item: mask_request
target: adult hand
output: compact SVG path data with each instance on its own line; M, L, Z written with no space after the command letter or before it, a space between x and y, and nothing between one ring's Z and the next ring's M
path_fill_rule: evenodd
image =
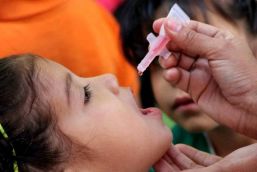
M190 21L185 27L175 21L168 21L164 19L160 19L154 23L154 28L157 33L162 23L165 25L166 34L171 40L167 46L170 51L175 52L174 55L167 59L160 58L160 64L165 69L164 74L165 79L172 84L189 93L200 108L215 120L232 128L246 135L257 138L257 65L257 61L247 43L234 36L230 33L209 25L194 21Z
M186 145L181 145L171 146L163 158L156 163L154 167L157 172L232 172L230 171L251 172L256 171L257 165L256 160L257 162L257 143L249 146L239 149L233 152L227 156L223 158L205 153Z

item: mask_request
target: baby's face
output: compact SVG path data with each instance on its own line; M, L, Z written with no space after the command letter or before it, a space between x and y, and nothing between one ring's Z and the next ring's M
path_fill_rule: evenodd
M103 164L113 169L118 168L113 171L119 171L119 166L126 171L136 171L133 167L141 167L141 171L145 170L163 155L170 145L171 141L171 131L163 124L161 114L158 109L150 109L142 110L138 108L130 89L119 87L116 78L112 75L105 75L89 78L82 78L77 76L67 69L60 65L51 61L47 61L39 60L38 64L39 68L39 78L45 83L48 96L56 112L58 120L58 125L63 133L76 142L90 150L92 157L102 162L98 166Z

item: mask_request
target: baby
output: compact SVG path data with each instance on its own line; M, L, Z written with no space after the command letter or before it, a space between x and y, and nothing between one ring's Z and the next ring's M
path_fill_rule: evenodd
M49 60L29 54L17 55L0 59L0 122L4 130L0 136L0 171L6 172L13 171L13 167L20 172L41 171L63 171L104 172L108 171L137 172L146 172L156 161L160 159L170 146L172 136L170 130L163 124L160 110L154 108L140 109L136 104L130 89L120 87L117 82L116 78L112 75L104 75L92 78L83 78L76 75L61 65ZM12 164L16 164L15 168Z

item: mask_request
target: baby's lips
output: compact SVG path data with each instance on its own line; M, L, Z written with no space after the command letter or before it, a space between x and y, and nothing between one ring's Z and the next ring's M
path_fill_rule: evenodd
M160 116L161 118L162 114L162 113L160 109L153 107L149 107L151 108L141 109L140 109L142 114L145 115Z

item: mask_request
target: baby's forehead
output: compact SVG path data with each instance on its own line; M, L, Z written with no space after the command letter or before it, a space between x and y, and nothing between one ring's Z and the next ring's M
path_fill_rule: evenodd
M40 98L50 103L52 108L54 108L57 114L62 110L60 109L65 109L66 103L66 77L68 73L68 70L61 65L57 63L50 60L40 60L37 65L38 67L38 77L36 83L37 87L37 91L40 96Z
M46 59L40 58L36 63L36 67L37 75L36 79L39 87L43 87L45 89L53 89L58 86L62 85L64 83L65 75L67 72L67 70L61 65L53 61Z
M67 68L66 68L62 65L56 62L45 58L42 58L37 61L37 65L39 72L43 73L44 75L44 72L47 76L49 74L53 75L54 78L56 76L54 75L60 76L65 75L63 74L69 72Z

